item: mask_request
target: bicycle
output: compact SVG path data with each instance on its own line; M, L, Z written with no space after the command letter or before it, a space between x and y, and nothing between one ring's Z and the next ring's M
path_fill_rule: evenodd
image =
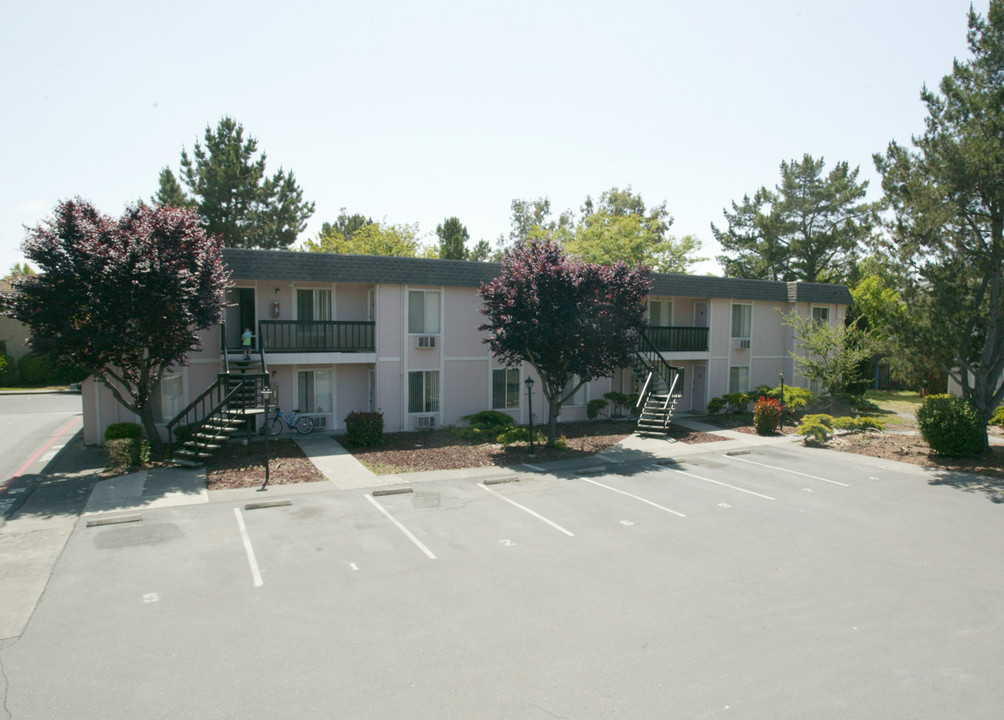
M278 435L282 430L282 420L291 430L295 429L299 434L310 434L314 428L314 422L312 418L305 416L298 416L299 410L293 410L292 413L283 413L278 407L274 409L275 415L265 419L263 428L265 433L272 437Z

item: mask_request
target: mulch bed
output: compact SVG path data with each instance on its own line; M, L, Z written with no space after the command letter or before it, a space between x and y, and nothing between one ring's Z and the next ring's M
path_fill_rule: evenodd
M248 446L232 441L218 451L206 466L207 487L211 490L257 487L265 481L265 442L256 440ZM269 442L269 484L274 485L323 481L324 477L316 467L303 453L293 440L281 439Z
M464 441L449 430L386 434L380 448L346 448L375 474L394 474L417 471L460 469L474 467L503 466L529 462L538 463L587 457L611 447L630 435L633 430L633 423L585 422L559 425L559 434L567 437L567 447L563 449L534 446L535 455L532 461L528 456L528 448L525 443L508 447L495 443L476 443ZM726 439L709 433L692 432L672 425L670 436L684 443L709 442Z

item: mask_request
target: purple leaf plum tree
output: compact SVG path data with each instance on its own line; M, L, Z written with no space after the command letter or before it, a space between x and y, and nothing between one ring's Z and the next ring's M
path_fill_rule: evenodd
M22 250L38 269L38 273L18 280L15 293L4 299L4 312L30 326L32 349L60 364L89 369L123 406L138 416L155 452L164 451L155 423L153 399L166 367L184 363L189 352L201 349L198 331L220 322L230 275L223 264L220 238L207 236L197 210L168 207L152 208L142 204L127 208L119 220L103 215L86 201L75 199L58 203L51 218L30 229Z
M557 421L562 405L586 382L611 375L616 368L626 367L644 324L644 299L650 288L647 267L632 268L623 263L603 266L566 258L559 243L546 239L529 242L519 242L505 254L500 275L481 287L482 311L489 321L478 329L490 333L485 341L500 360L508 366L517 366L526 361L537 371L548 406L548 443L555 443Z

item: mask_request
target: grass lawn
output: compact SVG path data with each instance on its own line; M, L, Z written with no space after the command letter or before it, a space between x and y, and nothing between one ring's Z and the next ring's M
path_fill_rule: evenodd
M869 390L865 394L865 399L875 403L883 410L895 413L916 413L924 399L915 391Z

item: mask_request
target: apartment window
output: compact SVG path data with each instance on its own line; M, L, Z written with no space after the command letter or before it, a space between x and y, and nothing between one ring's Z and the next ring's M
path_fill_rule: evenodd
M313 321L332 321L332 294L330 289L297 289L297 320L306 322Z
M184 407L183 400L183 376L178 373L165 373L161 378L159 395L160 405L160 420L165 423L171 420L179 414Z
M497 369L492 371L492 409L518 408L520 403L520 374L519 369Z
M440 404L440 375L439 370L433 371L411 371L408 375L409 413L424 413L439 412Z
M732 314L731 337L736 338L751 338L751 330L752 304L734 304L732 307Z
M564 404L567 406L581 406L587 404L587 384L583 383ZM580 377L577 375L573 375L571 380L566 387L566 389L574 386L580 382Z
M829 324L829 307L812 307L812 318L815 324Z
M414 334L440 334L440 293L436 291L409 291L408 304L408 332Z
M749 366L732 366L729 371L729 393L748 392L749 388Z
M300 411L306 413L327 413L332 411L332 370L318 370L298 371L297 375L298 391L298 403Z
M672 326L673 322L673 305L672 301L649 301L648 307L649 313L649 325L655 327L661 327Z

